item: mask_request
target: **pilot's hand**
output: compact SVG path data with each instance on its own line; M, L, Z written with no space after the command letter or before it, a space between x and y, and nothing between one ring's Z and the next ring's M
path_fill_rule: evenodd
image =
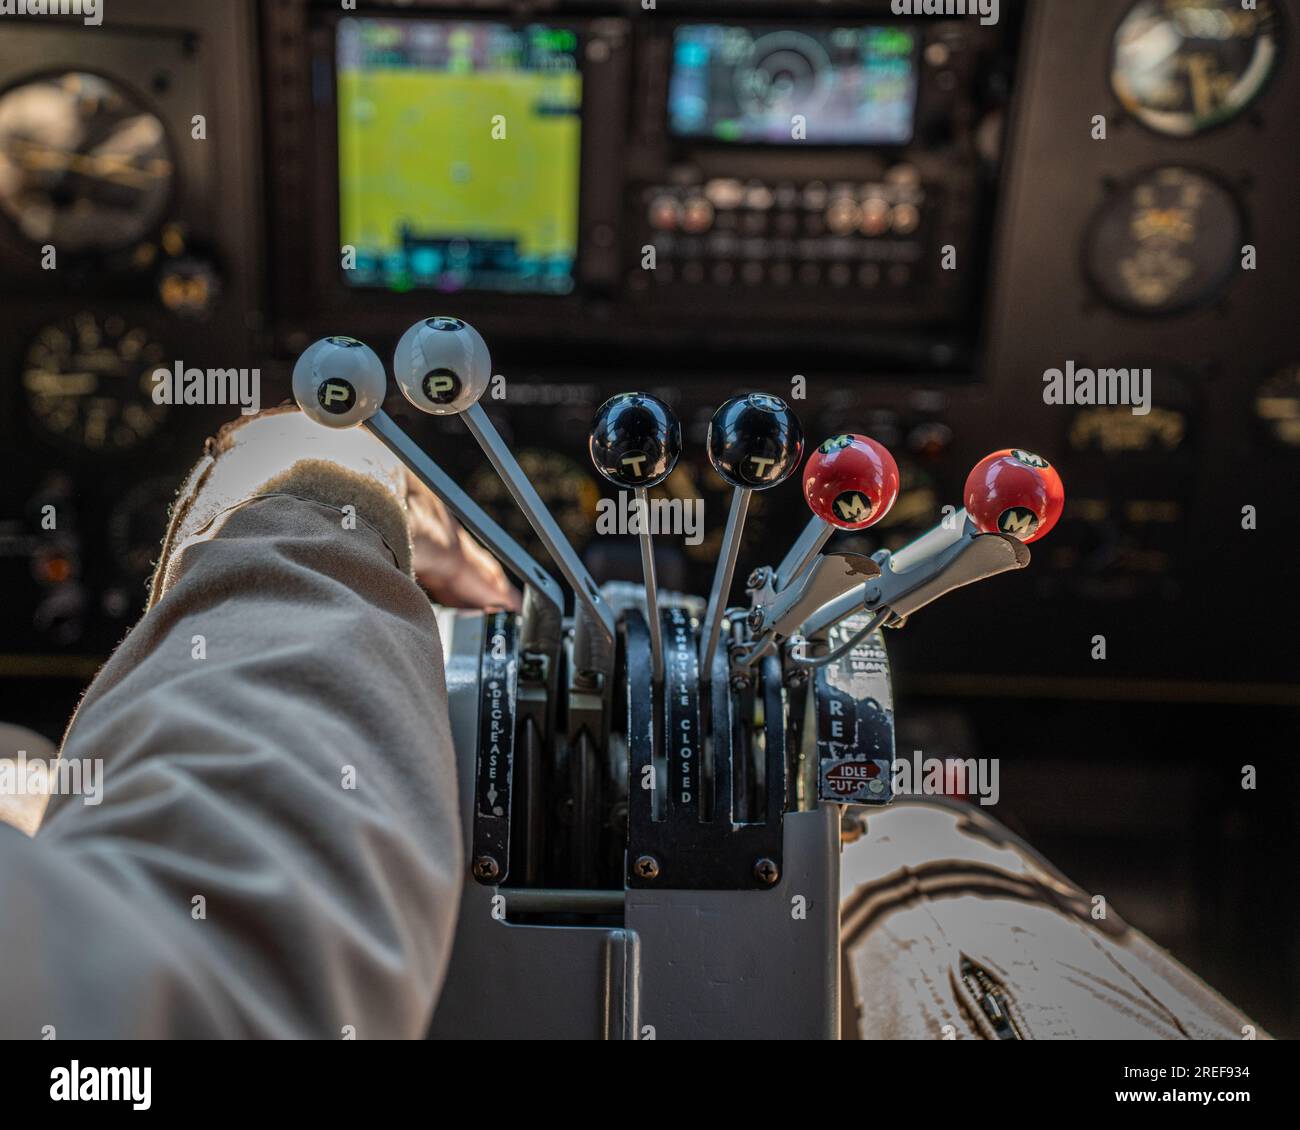
M384 538L400 568L409 569L436 602L453 607L519 609L520 598L495 559L470 538L438 498L406 471L405 467L372 436L360 428L332 430L319 427L295 408L283 407L230 422L208 444L205 456L179 491L150 602L155 604L168 586L174 560L192 543L210 538L224 513L265 494L287 493L351 511L353 518L363 519Z
M518 611L520 606L519 594L510 583L498 561L469 536L439 498L415 478L408 475L406 500L413 551L413 568L417 579L437 602L445 606L470 608L503 607Z

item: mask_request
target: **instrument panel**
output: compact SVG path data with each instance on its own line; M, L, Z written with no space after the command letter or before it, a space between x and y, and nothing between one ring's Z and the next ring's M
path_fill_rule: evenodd
M166 348L143 327L129 326L119 314L103 319L88 310L41 329L24 354L21 382L33 426L50 439L76 451L111 454L131 451L155 436L166 422L168 407L154 402L152 373L166 361Z
M1245 235L1244 218L1232 190L1206 172L1175 166L1166 166L1141 173L1116 189L1098 211L1087 239L1087 264L1090 278L1103 300L1118 309L1149 316L1174 314L1218 299L1235 271Z
M293 356L321 333L350 332L385 353L414 318L439 310L462 315L485 333L510 391L488 411L598 578L636 578L636 544L595 530L601 484L584 454L592 413L613 392L636 386L665 399L683 420L687 455L662 490L704 503L701 535L660 547L664 586L701 592L717 555L728 496L700 453L711 411L741 388L788 399L812 440L853 428L881 440L897 455L902 494L885 523L834 544L868 551L902 544L956 504L970 462L1007 441L1052 454L1072 492L1060 525L1031 574L998 582L1072 630L1027 652L986 607L954 608L909 631L898 666L939 688L956 679L1085 679L1100 673L1079 641L1145 619L1159 628L1122 651L1129 674L1198 673L1196 618L1207 559L1281 571L1285 496L1276 478L1300 453L1300 362L1290 337L1287 268L1300 250L1289 210L1296 174L1295 6L1288 0L1103 0L1085 14L1063 0L1004 3L997 23L957 15L895 18L888 0L831 0L813 12L784 2L568 0L552 3L232 3L228 18L197 4L118 0L122 19L91 40L43 22L19 21L0 49L0 236L7 499L0 521L0 558L12 591L3 652L20 664L46 655L87 662L106 652L141 605L164 502L208 435L239 408L156 402L157 369L258 371L263 405L285 398ZM509 499L455 424L413 417L389 403L405 426L442 445L447 469L536 552ZM1144 405L1043 401L1045 373L1149 372ZM754 499L743 553L794 537L807 515L797 490ZM1272 658L1250 652L1222 680L1282 681ZM1239 515L1248 504L1268 515L1246 541ZM50 498L61 516L55 541L40 524ZM971 671L969 635L990 640Z
M355 262L344 263L344 284L392 291L431 290L445 295L470 290L510 293L564 294L573 290L577 242L582 83L576 31L556 25L405 19L347 18L337 23L335 71L338 123L340 242L356 249Z
M1230 121L1247 111L1264 92L1282 58L1282 20L1273 0L1246 5L1227 0L1198 0L1194 4L1175 0L1142 0L1128 11L1115 34L1111 76L1112 88L1126 111L1147 128L1168 137L1188 138Z
M17 83L0 96L0 211L23 238L37 244L52 244L72 254L104 253L137 243L151 232L163 215L174 186L175 162L163 122L134 94L110 80L89 72L68 71Z
M806 141L814 145L894 146L907 144L913 136L917 89L918 34L912 28L887 25L801 28L685 23L674 28L668 102L669 131L678 138L705 139L720 143L791 145Z

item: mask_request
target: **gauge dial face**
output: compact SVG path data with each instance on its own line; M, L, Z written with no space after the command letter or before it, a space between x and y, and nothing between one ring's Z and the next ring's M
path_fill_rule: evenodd
M0 211L30 242L73 254L92 254L126 247L145 239L160 222L171 194L175 165L161 120L119 86L97 75L74 71L27 81L0 94Z
M1280 22L1273 0L1261 0L1250 10L1238 0L1138 0L1116 32L1111 77L1113 90L1126 110L1146 126L1166 136L1189 137L1234 118L1255 101L1277 67L1281 51Z
M1279 371L1259 385L1256 391L1254 406L1255 414L1261 426L1273 441L1285 447L1300 448L1300 364L1293 364Z
M107 525L107 541L114 560L124 576L136 581L142 581L150 575L161 553L162 541L166 528L169 508L176 496L178 484L174 479L149 479L136 485L122 497L110 514Z
M39 331L23 357L22 383L27 405L38 426L52 437L95 454L127 453L155 434L167 416L168 406L154 403L152 373L169 362L164 347L141 328L131 327L117 315L102 320L89 313L82 313Z
M819 43L811 37L794 31L781 31L762 36L752 43L746 63L735 71L736 94L740 105L750 114L760 117L789 108L805 110L820 103L829 91L831 66L829 57Z
M1174 313L1215 300L1234 271L1243 241L1243 222L1236 201L1225 187L1199 172L1179 167L1166 167L1141 175L1106 202L1091 226L1086 253L1086 266L1093 283L1110 304L1132 312L1155 315Z

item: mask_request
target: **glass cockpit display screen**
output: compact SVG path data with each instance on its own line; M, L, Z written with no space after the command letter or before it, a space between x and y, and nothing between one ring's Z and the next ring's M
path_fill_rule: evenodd
M678 137L737 143L902 145L911 141L916 103L918 34L911 28L895 26L858 26L799 31L734 25L688 24L676 27L669 97L670 126Z
M336 47L341 245L355 249L353 265L344 260L344 279L352 285L392 289L480 290L561 294L573 290L577 245L582 86L576 31L553 25L514 26L484 21L347 18L339 22Z

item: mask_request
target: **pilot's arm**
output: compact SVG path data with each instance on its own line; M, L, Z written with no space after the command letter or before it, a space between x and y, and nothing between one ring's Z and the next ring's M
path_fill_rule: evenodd
M0 1035L8 1037L420 1037L433 1008L449 956L462 866L455 774L439 640L429 600L414 580L405 477L364 432L329 433L290 413L265 416L223 435L192 474L178 499L146 614L99 673L76 713L61 750L65 774L81 769L83 795L54 798L34 839L0 824ZM456 529L438 545L427 498L414 507L419 550L459 603L511 602L510 589Z

